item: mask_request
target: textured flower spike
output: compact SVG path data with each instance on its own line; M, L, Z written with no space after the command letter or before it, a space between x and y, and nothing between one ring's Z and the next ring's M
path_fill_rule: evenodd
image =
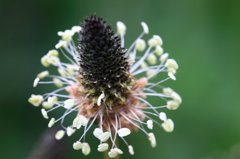
M48 71L44 71L38 74L34 82L34 87L44 84L52 84L56 86L56 90L42 95L31 95L29 102L35 106L44 106L41 110L42 116L46 119L50 119L47 127L52 127L55 123L60 123L63 128L56 133L56 139L61 140L65 135L70 136L82 128L83 132L78 141L73 143L73 149L77 150L81 150L84 155L88 155L91 151L90 145L87 141L86 135L93 134L99 142L97 149L100 152L107 152L110 158L114 158L124 153L116 143L116 139L120 138L126 145L130 154L134 156L134 144L129 144L125 138L130 135L137 129L143 132L153 148L157 145L156 137L151 131L153 128L160 127L167 132L172 132L174 128L174 123L164 112L159 113L159 109L163 109L176 110L182 102L180 95L170 88L166 88L161 84L170 79L176 80L176 72L179 67L177 63L174 59L168 59L169 54L163 52L163 42L160 36L154 35L149 40L144 40L144 35L149 34L149 30L148 26L145 22L141 22L142 32L133 43L130 47L126 47L124 43L127 27L123 22L117 21L117 35L112 29L103 19L96 16L92 16L85 19L80 26L75 26L70 29L64 31L58 32L60 39L55 48L42 57L41 62L44 67L52 66L56 68L58 75L52 75ZM166 104L154 106L146 99L150 96L167 103ZM52 117L52 111L63 111L63 114L58 118ZM75 117L70 123L65 120L69 115L74 113ZM162 75L158 77L166 77L156 82L150 81L159 74ZM98 125L93 132L89 132L95 123ZM78 43L75 42L73 36L79 35ZM154 126L155 122L157 126ZM60 60L62 58L66 59Z

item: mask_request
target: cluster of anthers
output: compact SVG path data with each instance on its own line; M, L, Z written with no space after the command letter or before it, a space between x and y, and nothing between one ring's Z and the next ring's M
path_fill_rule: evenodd
M85 19L83 23L79 26L75 26L69 30L58 32L61 39L56 45L54 50L51 50L41 58L41 62L44 67L55 66L59 74L53 75L46 71L39 73L34 81L34 87L40 84L54 84L58 89L42 95L31 95L29 102L37 107L42 105L41 113L45 119L49 119L49 113L55 110L60 109L64 111L63 115L55 119L53 116L48 123L49 128L58 122L62 124L62 129L57 132L55 136L58 141L66 135L69 136L73 135L77 130L82 129L83 133L79 140L73 143L74 150L82 150L83 155L88 155L91 149L89 143L86 142L86 136L94 123L99 126L93 130L93 135L100 141L97 150L101 152L108 151L109 158L114 158L123 153L116 143L116 138L119 137L127 146L131 155L135 153L132 145L128 143L125 137L131 134L132 131L141 130L148 138L152 147L156 147L156 141L154 133L152 131L154 123L168 132L172 132L174 128L174 122L163 113L158 110L164 108L171 110L176 110L182 102L181 97L173 89L162 86L162 83L170 79L176 80L175 74L179 66L174 59L170 59L168 53L164 53L162 46L163 42L160 36L155 35L146 42L142 39L144 35L150 33L146 22L141 22L143 31L132 44L128 49L125 49L124 38L126 31L126 27L123 22L117 21L117 35L112 29L103 19L96 16L92 16ZM162 105L154 106L145 99L150 96L155 97ZM157 82L149 82L160 73L164 78ZM69 124L65 122L66 117L72 118L74 113L74 117ZM78 42L74 42L74 34L79 35ZM61 61L60 56L66 57ZM160 122L155 118L160 118Z

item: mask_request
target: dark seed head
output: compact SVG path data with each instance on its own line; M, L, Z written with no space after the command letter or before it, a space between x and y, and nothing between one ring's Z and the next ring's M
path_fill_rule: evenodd
M100 94L104 92L105 96L104 100L106 105L112 105L112 103L119 103L123 102L127 95L130 89L132 81L132 78L129 73L129 64L125 56L125 52L123 48L121 48L120 39L114 32L110 26L105 23L107 22L102 19L96 16L92 16L84 20L85 21L81 24L82 28L80 34L79 44L80 62L80 81L85 88L86 92L91 95L89 96L96 100Z

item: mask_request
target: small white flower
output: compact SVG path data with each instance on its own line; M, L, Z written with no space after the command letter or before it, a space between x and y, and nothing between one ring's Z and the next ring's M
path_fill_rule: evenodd
M117 31L121 36L125 35L126 31L126 26L123 22L119 21L117 23Z
M75 134L76 129L70 128L72 127L67 127L67 130L66 131L68 136L71 136L74 132Z
M98 97L97 104L99 106L101 106L101 100L104 99L105 95L104 96L104 92Z
M156 147L156 139L154 134L153 133L149 133L148 136L149 142L150 140L150 144L152 147Z
M36 76L40 79L43 79L49 75L49 72L48 71L44 71L40 73Z
M157 41L157 45L162 46L163 44L162 38L158 35L153 35L153 38Z
M162 63L166 61L168 59L169 55L168 53L163 53L165 54L162 54L160 58L160 62L162 62Z
M73 143L73 149L76 150L80 150L82 147L82 143L78 141L77 141Z
M82 153L86 156L89 154L91 150L89 144L84 142L83 144L82 142Z
M97 150L100 152L102 152L107 151L109 147L108 143L103 143L99 145L98 146Z
M48 124L48 127L51 128L55 123L55 118L51 118L51 119Z
M124 137L130 135L131 132L130 129L126 128L122 128L118 130L118 134L120 137Z
M33 87L37 87L38 84L40 80L40 78L36 77L38 78L35 78L33 85Z
M132 145L129 145L128 148L130 154L133 155L134 155L134 150Z
M64 101L64 108L69 109L71 109L75 104L75 100L73 99L68 99Z
M152 120L148 120L147 122L147 126L149 129L153 129L153 121Z
M163 54L163 48L160 46L156 46L155 51L156 55L159 56Z
M162 122L162 125L163 129L167 132L172 132L174 129L174 124L172 120L171 119L167 119L166 122L165 120L163 124Z
M153 65L157 63L157 59L155 55L154 54L150 54L147 59L147 60L149 64Z
M149 33L149 29L147 24L145 22L141 22L141 23L143 30L144 33L147 34Z
M136 49L139 51L144 51L146 47L146 44L144 40L142 39L137 39L136 44Z
M53 80L54 84L58 87L62 87L63 85L63 84L61 80L57 78L53 78Z
M167 103L167 108L170 110L175 110L179 107L179 103L173 100L169 101Z
M41 109L42 116L46 119L48 119L49 118L47 113L45 109Z
M56 132L58 133L55 134L55 138L58 140L62 139L64 136L65 135L65 131L64 130L60 130Z
M36 95L32 94L30 98L29 97L28 102L37 107L41 104L43 100L43 96L39 95Z
M162 121L166 121L167 119L166 113L162 112L159 113L159 117Z
M99 136L99 138L101 142L105 142L110 138L111 134L111 133L107 131L108 132L105 132Z

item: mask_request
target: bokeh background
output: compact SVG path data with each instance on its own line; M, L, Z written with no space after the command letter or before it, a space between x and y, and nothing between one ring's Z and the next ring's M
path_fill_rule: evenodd
M40 109L31 106L27 101L29 94L47 91L42 88L32 89L32 82L36 74L44 69L40 64L40 58L58 42L57 31L64 30L80 23L83 18L94 13L105 18L115 29L115 21L122 20L127 26L127 45L136 38L141 31L140 21L146 21L150 28L150 34L160 34L164 41L164 49L179 62L180 68L177 74L177 81L166 83L180 93L183 99L183 103L179 109L173 112L168 112L169 116L175 121L175 132L168 134L158 129L155 134L159 145L154 149L150 148L147 137L140 133L128 136L128 141L134 145L136 154L132 157L126 153L121 158L144 159L222 159L240 159L240 153L240 77L240 53L240 1L236 0L133 0L85 0L4 0L0 0L0 7L0 44L1 48L0 55L1 80L0 85L1 98L0 111L0 159L25 159L32 152L43 133L47 128L47 121L43 119L40 113ZM91 159L101 158L104 156L94 149L90 155L85 157L80 152L72 150L73 139L68 139L66 149L67 159L73 159L86 158ZM97 144L96 139L90 138L90 144Z

